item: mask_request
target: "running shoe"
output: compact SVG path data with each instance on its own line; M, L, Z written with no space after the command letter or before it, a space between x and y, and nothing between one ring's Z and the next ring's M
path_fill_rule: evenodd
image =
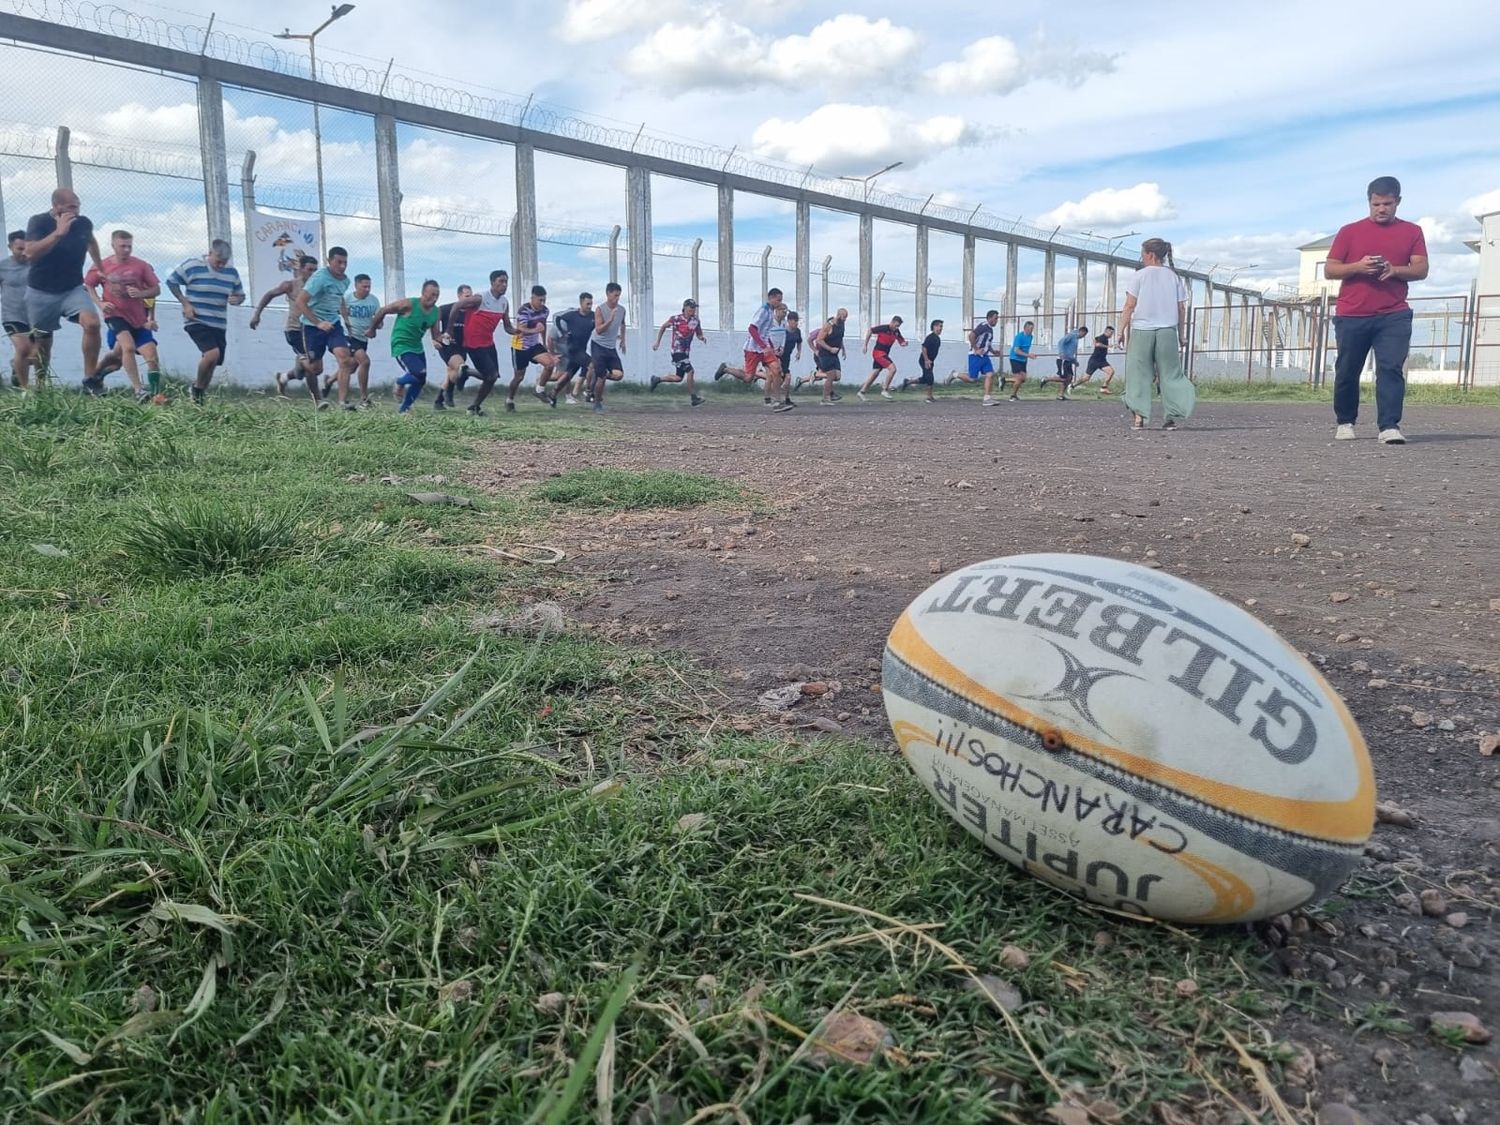
M474 417L486 417L485 413L477 403L467 408L466 413Z
M593 411L597 413L604 412L605 409L603 401L594 401L592 406Z
M139 404L146 404L151 398L153 393L148 390L140 390L135 395L135 401Z
M1335 440L1356 440L1356 432L1353 424L1345 423L1337 425L1334 436Z
M867 401L865 391L862 389L856 392L856 397L861 401Z
M983 406L993 406L998 404L998 400L991 396L983 396L982 403Z
M1163 430L1174 430L1178 428L1178 424L1176 419L1169 417L1163 422Z
M355 403L345 401L339 405L343 411L352 412L357 412L359 408Z
M506 413L514 413L516 410L516 405L515 401L511 399L507 399L504 408Z
M1380 431L1378 437L1379 443L1387 445L1405 445L1406 439L1398 427L1390 427Z
M537 384L533 389L536 396L543 399L547 399L547 393L543 385Z
M287 377L285 373L278 371L274 373L274 379L277 397L286 398L286 391Z
M318 401L316 409L319 411L325 411L331 409L332 404L328 399L323 399Z
M193 405L203 405L205 397L203 390L195 386L190 388L190 400Z
M663 381L661 377L657 376L652 376L650 380L650 385L649 390L654 392Z
M440 390L434 403L434 411L444 411L449 408L442 390Z
M570 393L565 395L565 403L569 405L577 405L578 401L576 397Z
M1014 402L1018 402L1020 401L1018 393L1012 393L1009 397L1009 401Z
M695 407L701 405L706 401L703 397L696 394L690 395L690 405Z
M728 367L728 363L720 363L717 368L714 375L714 380L718 381L722 379L726 373Z
M882 389L880 393L883 399L893 399L894 397L888 389Z

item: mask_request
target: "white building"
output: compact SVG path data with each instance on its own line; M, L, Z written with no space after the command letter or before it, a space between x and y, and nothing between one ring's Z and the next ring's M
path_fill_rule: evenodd
M1340 282L1327 281L1323 276L1324 266L1335 236L1328 235L1298 247L1299 257L1299 269L1297 289L1298 298L1304 300L1320 299L1326 293L1331 300L1336 299Z
M1473 358L1473 381L1476 386L1500 386L1500 210L1475 217L1481 226L1480 238L1468 244L1479 253L1480 258L1476 291L1478 296L1476 313Z

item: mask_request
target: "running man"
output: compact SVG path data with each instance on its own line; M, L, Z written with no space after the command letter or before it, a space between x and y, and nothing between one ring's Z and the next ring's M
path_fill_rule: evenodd
M930 333L924 338L918 359L920 375L916 380L904 379L900 389L903 391L913 384L925 387L925 402L934 402L935 362L941 348L941 332L944 326L944 320L933 320L930 325Z
M351 281L347 274L348 253L342 246L334 246L329 249L325 265L312 274L294 300L300 319L305 354L304 359L310 386L316 388L324 368L323 356L331 351L337 364L336 375L340 408L354 411L356 406L348 401L349 376L353 363L349 341L342 322L342 316ZM321 410L327 402L325 397L318 405Z
M215 368L222 365L227 354L227 305L242 305L246 295L237 270L230 265L231 247L227 240L214 239L205 257L184 261L167 277L167 288L180 303L186 332L200 352L195 381L190 393L193 403L201 404Z
M512 359L514 371L509 388L505 408L507 412L514 412L516 393L523 382L529 366L534 362L541 368L534 392L552 407L556 406L555 396L549 396L545 387L558 360L547 349L545 337L550 311L545 303L546 289L540 285L533 285L529 300L518 307L516 315L516 327L512 336Z
M286 297L288 310L284 327L284 336L294 355L292 368L286 373L276 372L274 376L278 397L286 397L286 386L293 381L306 380L305 350L297 305L297 301L307 282L317 267L316 259L308 255L301 255L298 260L298 266L292 277L280 283L261 296L248 324L251 330L257 330L264 309L278 297ZM315 379L307 383L314 404L322 402Z
M133 256L133 234L122 229L111 233L112 255L89 271L84 283L102 311L112 339L108 346L119 348L119 366L124 369L138 402L145 402L151 395L142 385L136 356L138 349L153 370L157 369L157 349L155 337L147 326L149 314L145 301L160 294L161 284L149 263ZM105 367L101 365L93 378L84 382L85 388L93 393L103 392Z
M662 383L686 383L691 406L700 406L705 400L696 393L694 369L690 360L690 352L694 339L707 342L697 314L698 304L692 299L687 299L683 303L681 312L670 317L660 326L652 351L659 350L663 337L671 332L670 354L673 365L672 373L665 376L652 376L649 389L653 391Z
M594 322L593 295L587 292L579 294L578 307L559 314L554 321L558 342L557 353L563 372L559 388L552 393L564 393L566 404L577 405L576 395L582 393L592 394L588 389L590 375L589 340L593 331Z
M76 320L82 330L83 376L86 385L96 378L101 339L100 318L89 290L85 287L83 265L86 256L99 269L103 265L92 222L80 214L80 198L70 188L58 187L51 195L51 210L31 217L28 223L24 253L29 266L26 297L27 321L34 333L55 333L63 317Z
M438 353L445 370L444 383L438 387L438 401L434 404L436 410L452 405L451 391L445 391L449 383L455 383L460 390L472 372L466 361L466 354L463 344L463 324L470 309L461 303L472 294L472 287L466 284L457 287L455 301L439 306L441 343ZM449 400L442 401L446 392Z
M781 326L780 363L782 375L783 404L794 405L791 398L792 382L792 365L794 361L800 362L802 355L803 336L800 326L800 317L796 311L788 311L785 316L785 323Z
M514 331L510 318L507 270L491 271L489 288L482 294L472 294L455 302L454 314L463 309L466 313L463 323L463 346L481 384L474 401L467 409L467 413L476 417L484 417L482 404L492 391L499 376L499 359L495 338L496 330L503 325L508 335ZM438 410L452 405L455 386L463 377L450 360L449 372L443 395L435 405Z
M846 308L839 308L834 317L828 319L824 326L814 333L810 341L814 349L815 372L806 381L822 380L824 385L820 404L828 405L842 398L833 389L841 374L841 360L846 356L844 333L849 313ZM799 380L796 384L799 388L803 380Z
M865 394L880 376L882 372L886 373L880 396L887 399L893 398L889 390L897 369L890 355L890 348L898 343L903 347L909 346L901 332L902 318L894 315L887 324L872 326L866 331L861 350L869 354L871 338L876 342L872 358L874 368L857 393L859 399L865 402Z
M1009 401L1019 401L1019 391L1027 376L1027 367L1034 338L1034 322L1028 320L1023 325L1021 331L1014 336L1009 355L1010 368L1014 381ZM987 376L984 389L984 405L994 405L996 401L990 396L991 376Z
M378 308L369 323L367 340L373 339L387 316L393 315L397 318L391 334L391 353L402 372L395 382L396 392L400 399L397 413L407 415L420 396L427 380L427 362L423 336L429 333L435 348L443 349L442 313L437 304L441 288L437 281L429 279L423 282L420 297L401 299Z
M994 333L999 320L999 311L991 308L982 320L976 322L968 335L969 350L967 374L957 373L950 375L947 381L980 382L984 384L984 405L992 405L993 401L990 393L994 371L993 357L997 354L994 348Z
M618 381L623 378L623 356L626 350L624 331L626 316L625 309L620 305L621 285L611 281L606 287L606 301L594 310L594 329L589 339L589 346L592 372L591 383L592 405L595 412L603 412L605 388L607 381Z
M776 319L776 310L783 306L783 294L779 288L772 288L749 325L743 350L744 366L740 369L721 362L715 373L715 382L728 374L753 386L760 367L766 368L766 401L775 412L783 412L793 406L789 401L777 401L782 375L779 356L771 340L771 331Z
M1081 340L1087 335L1088 329L1086 325L1080 325L1065 333L1057 342L1058 353L1056 361L1056 376L1040 379L1039 387L1045 388L1049 382L1056 381L1060 383L1061 391L1057 397L1059 401L1067 400L1070 396L1070 389L1076 376L1078 346Z
M0 319L14 349L11 380L11 385L25 390L29 385L29 372L34 362L37 368L39 385L43 379L46 367L46 352L50 342L50 334L33 334L27 308L26 292L30 267L25 254L26 232L18 230L8 234L9 256L0 260Z
M371 294L372 279L370 275L361 273L355 276L353 295L345 303L347 336L360 394L360 409L370 408L369 387L370 356L368 350L370 327L373 317L380 307L380 301ZM325 378L324 395L329 391L329 383Z
M1105 372L1105 380L1098 393L1102 395L1113 394L1108 387L1116 372L1109 362L1108 355L1115 331L1114 326L1107 326L1101 334L1094 337L1092 352L1087 362L1084 376L1075 383L1075 387L1089 383L1094 373L1101 370Z

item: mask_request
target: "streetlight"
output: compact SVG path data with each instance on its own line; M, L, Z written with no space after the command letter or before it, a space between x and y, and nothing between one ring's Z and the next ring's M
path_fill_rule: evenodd
M320 249L327 246L325 195L321 139L319 103L315 96L313 102L316 174L317 179ZM278 39L289 40L306 40L309 44L311 77L314 83L318 82L315 46L316 37L330 25L352 12L356 6L352 3L343 3L331 7L331 15L309 34L292 34L288 29L273 36Z
M879 177L901 166L904 162L898 160L877 171L865 177L849 176L840 176L839 180L862 183L864 190L863 197L865 202L868 202L871 183Z
M1261 267L1259 263L1255 263L1234 268L1227 278L1225 284L1227 286L1233 284L1235 278L1242 273Z

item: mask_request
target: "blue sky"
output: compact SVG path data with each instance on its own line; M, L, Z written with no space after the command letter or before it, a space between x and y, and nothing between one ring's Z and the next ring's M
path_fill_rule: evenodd
M972 5L940 0L913 6L796 0L763 9L708 0L577 0L540 9L506 0L481 6L366 0L320 39L320 58L424 73L431 82L537 98L618 123L855 175L901 160L883 182L895 189L1072 229L1169 237L1183 259L1218 264L1256 286L1295 279L1297 245L1362 214L1365 181L1389 172L1405 182L1403 215L1427 226L1434 262L1431 293L1466 290L1477 260L1461 243L1477 233L1473 212L1500 207L1500 154L1492 126L1500 112L1500 30L1459 0L1429 0L1417 15L1336 0L1315 5L1272 2L1212 13L1199 4L1011 3L980 21ZM164 152L195 150L196 120L190 84L0 47L0 62L27 93L0 106L1 132L69 125L78 134ZM508 216L515 204L510 151L504 146L402 128L402 184L409 206ZM165 261L193 248L199 198L192 184L92 169L79 175L86 208L102 222L136 224L140 252ZM245 147L257 150L262 192L283 200L313 199L310 107L233 90L228 95L232 178ZM624 172L539 156L538 207L542 223L604 228L624 221ZM368 120L325 110L323 124L329 193L359 210L373 195L373 140ZM408 271L457 283L509 262L505 239L414 231L407 236ZM657 237L714 244L714 192L658 179L654 184ZM735 229L738 248L792 254L791 209L773 200L741 196ZM268 0L217 18L216 27L255 41L285 26L306 31L323 7ZM557 292L602 286L602 252L544 244L543 279ZM48 172L41 163L2 158L7 219L36 209ZM836 270L856 268L853 220L815 212L813 260L832 253ZM907 279L915 272L910 231L879 225L876 269ZM369 219L333 219L332 230L378 278L376 231ZM686 292L687 262L667 257L655 261L659 312ZM174 8L126 3L153 17L204 25L215 5L179 0ZM931 273L938 285L958 281L958 240L934 239ZM1003 286L1003 252L980 248L979 298ZM1040 257L1022 259L1023 298L1040 287ZM740 269L736 280L744 303L759 283L758 269ZM1060 300L1072 294L1072 262L1059 275ZM957 302L933 301L935 314L956 319ZM713 308L712 267L704 267L704 303ZM853 305L852 289L832 298Z

